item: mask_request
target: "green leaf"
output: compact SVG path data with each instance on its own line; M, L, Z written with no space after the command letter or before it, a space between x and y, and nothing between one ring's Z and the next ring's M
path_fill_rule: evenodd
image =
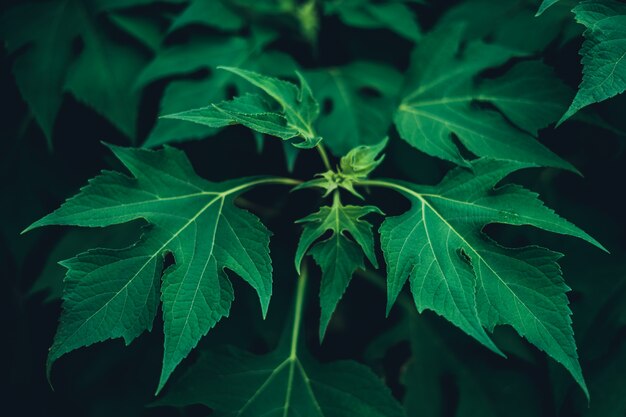
M161 49L152 62L147 65L138 78L136 88L142 88L158 80L188 76L202 70L210 71L209 77L199 80L176 79L167 85L160 103L160 114L172 114L202 107L228 99L229 89L236 87L239 91L238 77L225 71L215 71L215 66L227 64L253 68L258 64L264 47L274 36L270 34L254 32L249 39L233 36L227 38L217 37L194 37L187 43ZM217 129L172 119L160 118L143 145L148 148L164 144L202 138L215 134Z
M393 109L402 78L401 74L391 67L379 63L358 61L344 66L306 72L305 74L318 101L324 105L315 127L333 154L339 156L360 145L370 145L375 143L387 134L392 120Z
M574 26L569 15L569 10L557 10L546 13L539 17L536 16L537 7L527 0L510 0L494 2L489 0L466 0L455 5L445 12L438 21L437 26L443 26L454 24L460 24L464 26L464 35L467 40L489 39L490 43L533 54L541 53L556 39L561 36L564 29ZM475 10L482 10L476 14Z
M283 142L283 148L285 159L286 168L289 173L292 173L295 167L295 164L300 151L299 149L292 146L285 142Z
M193 0L183 12L174 19L169 29L170 32L192 25L202 25L228 31L237 31L244 27L245 21L240 14L229 8L227 2L220 0Z
M19 89L50 143L54 124L63 99L63 93L69 91L79 100L90 106L109 120L128 137L135 139L136 122L139 93L131 88L146 59L139 51L114 41L106 33L92 1L64 0L54 0L47 2L24 2L8 10L2 17L0 36L6 40L9 52L16 53L13 69ZM74 42L78 37L84 46L78 56L74 51Z
M136 78L146 62L145 58L135 50L116 43L104 36L102 30L96 27L95 17L85 18L82 34L82 38L85 45L84 49L67 74L65 88L69 91L79 100L92 107L108 119L127 136L134 140L136 136L136 127L140 94L132 88Z
M316 146L320 139L314 132L312 124L319 115L319 105L313 96L312 92L306 80L297 72L300 84L299 88L290 82L271 77L265 76L254 72L231 67L220 67L220 68L237 75L264 91L267 95L274 99L281 107L290 127L296 129L303 142L298 144L293 144L298 147L309 148Z
M560 0L543 0L538 10L537 11L536 16L538 16L542 14L544 12L550 7L558 2Z
M281 114L276 112L262 96L247 94L228 101L226 101L206 107L169 115L165 115L160 117L171 119L185 120L215 128L219 128L235 124L241 124L257 132L274 136L287 140L296 136L300 133L288 124L287 119Z
M364 179L380 165L384 159L384 155L379 156L387 144L389 138L385 137L383 140L376 144L371 146L362 145L354 148L341 158L340 163L340 170L342 174L348 177L356 179Z
M212 183L197 176L184 153L168 147L155 151L110 146L112 150L133 176L107 171L96 177L76 196L68 200L57 210L34 223L26 230L49 225L71 225L89 227L103 227L142 218L149 223L141 239L133 246L123 250L94 249L63 263L68 270L64 292L63 314L48 360L49 370L55 360L74 349L111 338L123 337L127 344L151 326L158 305L160 281L162 274L161 299L163 306L165 345L163 367L159 386L160 390L176 366L220 318L227 315L232 298L232 288L223 271L225 267L238 274L255 289L259 296L263 314L267 311L272 289L272 269L268 246L270 233L255 216L233 205L235 197L251 187L262 184L291 181L259 177ZM166 254L172 254L175 264L163 271L163 259Z
M93 4L93 8L98 11L113 10L119 10L132 8L140 6L148 5L154 2L154 0L90 0ZM180 4L185 2L185 0L158 0L162 3Z
M128 13L118 12L109 14L110 20L117 26L144 46L154 53L158 51L164 38L164 34L159 20L150 16L137 15Z
M194 36L186 43L174 45L160 49L154 58L143 70L136 82L138 88L142 88L152 83L165 78L178 77L191 74L203 69L213 70L218 62L227 62L240 58L244 59L252 46L245 38L234 36L227 38L222 37Z
M377 336L369 347L366 354L369 361L380 361L393 352L393 348L403 342L410 346L411 356L401 370L400 381L405 389L403 400L407 416L439 417L445 414L456 417L495 417L500 416L523 417L541 415L541 393L544 388L533 382L532 374L535 369L527 362L520 362L489 361L478 358L475 351L467 348L466 337L453 329L440 326L441 322L428 315L417 315L408 298L401 300L405 315L392 327ZM455 400L452 404L450 398L450 386L454 386Z
M398 0L387 2L376 3L368 0L336 0L325 3L325 14L337 14L345 24L359 28L374 29L378 29L382 28L390 30L401 36L413 41L418 41L421 37L421 30L416 18L415 14L407 4L413 0Z
M545 94L530 91L547 85L551 90L554 79L547 70L537 69L519 79L520 70L515 70L513 75L508 75L487 84L485 91L474 84L477 76L484 70L499 66L521 53L512 49L478 41L471 41L462 49L462 26L443 26L423 39L414 52L408 78L406 93L395 115L394 120L401 137L411 145L428 154L465 166L470 166L452 139L453 134L470 151L476 155L538 164L575 170L570 164L560 158L538 142L529 134L521 132L519 128L533 132L547 122L547 115L539 115ZM500 109L507 117L494 110L474 107L475 102L491 103ZM531 109L532 116L516 114L521 109L527 110L537 105L539 109ZM495 91L498 96L492 97L487 94ZM523 102L512 103L521 98Z
M492 189L500 180L512 172L533 165L506 161L482 159L472 162L471 171L460 168L454 170L436 187L423 187L392 180L363 180L362 185L378 185L397 190L411 200L412 208L400 216L388 217L380 227L381 244L388 270L388 310L394 302L408 278L418 311L429 309L441 315L492 350L500 352L483 329L492 331L495 325L509 324L520 334L563 365L588 394L577 357L566 293L568 288L563 281L557 261L562 255L537 246L510 249L500 246L485 235L481 230L488 224L530 225L547 231L578 237L604 250L596 240L543 205L534 193L514 184Z
M296 137L302 140L291 143L298 148L311 148L317 145L322 138L315 134L312 124L319 113L319 106L312 93L305 79L297 72L300 83L300 88L289 82L258 74L250 71L227 67L218 67L243 78L255 86L260 88L280 106L280 113L261 97L256 95L243 96L232 100L197 109L188 110L178 113L167 115L163 118L191 121L211 127L221 127L231 124L241 124L260 133L273 135L286 140Z
M71 40L77 35L76 21L80 19L75 9L68 1L35 4L23 3L8 10L2 17L0 24L0 35L5 41L9 53L15 53L26 46L30 47L15 58L13 70L20 92L29 105L31 111L44 132L50 145L55 120L61 104L64 88L65 72L72 60ZM38 19L30 19L30 15Z
M587 27L584 33L585 40L580 51L583 67L583 77L577 93L572 103L559 122L561 123L583 108L593 103L600 102L620 94L626 90L626 38L626 5L612 0L588 0L581 3L573 9L577 22Z
M120 248L128 246L134 242L138 233L140 233L139 226L133 223L122 225L105 229L95 235L91 230L79 229L72 229L62 236L51 251L42 271L29 291L29 295L45 292L45 302L52 302L62 298L65 269L59 264L60 260L66 259L91 247L109 247Z
M516 65L499 78L485 80L476 90L476 100L492 104L510 121L523 130L536 136L539 130L546 127L557 119L574 93L563 82L556 77L553 70L544 64L537 61L526 61Z
M320 188L324 189L324 198L332 192L341 188L361 199L365 198L355 189L355 185L358 181L366 179L372 171L376 169L384 159L384 155L378 156L387 145L388 138L385 138L377 144L370 146L365 145L359 146L353 149L341 158L339 166L336 171L329 170L320 174L316 174L314 178L308 181L303 182L293 189L294 191L309 188Z
M403 410L380 379L368 368L353 361L343 361L321 364L313 359L302 344L303 338L300 334L304 285L299 285L294 318L289 320L282 338L275 350L265 356L257 356L232 347L219 350L205 351L195 364L176 382L165 396L154 404L181 407L200 403L219 412L218 415L257 416L279 416L352 417L400 417L404 415Z
M375 206L362 206L342 205L336 193L333 205L321 207L319 211L297 221L304 225L303 231L298 244L295 257L296 268L299 273L302 260L306 253L311 255L322 270L322 278L320 292L321 315L319 337L323 340L330 319L337 305L347 288L355 270L364 267L363 253L377 269L378 265L374 249L374 241L371 224L361 218L371 213L384 214ZM332 232L331 236L324 240L314 243L328 231Z

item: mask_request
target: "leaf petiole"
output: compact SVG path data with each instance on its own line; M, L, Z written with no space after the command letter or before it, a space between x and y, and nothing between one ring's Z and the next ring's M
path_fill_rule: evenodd
M333 171L328 155L326 151L323 146L319 143L315 146L318 151L325 167L328 171Z

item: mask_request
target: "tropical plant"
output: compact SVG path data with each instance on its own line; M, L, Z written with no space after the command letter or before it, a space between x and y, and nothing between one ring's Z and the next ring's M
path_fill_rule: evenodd
M4 246L14 285L17 336L28 330L24 311L33 311L35 332L52 324L37 320L45 312L61 313L46 359L47 380L61 392L53 394L37 377L15 378L16 399L29 378L39 381L36 395L51 399L26 406L39 415L54 415L70 406L80 414L159 415L176 406L183 415L202 415L273 416L533 416L548 415L623 416L626 411L625 273L620 255L624 253L624 222L615 195L624 175L622 93L626 87L626 4L613 0L558 1L474 0L430 4L413 0L113 0L51 0L13 4L1 14L0 32L13 73L3 75L14 104L4 123L8 132L4 155ZM60 229L34 232L44 226L76 226L98 230ZM127 350L96 343L123 338ZM27 353L20 352L12 367L18 374ZM15 337L16 353L30 343ZM582 77L575 51L581 42Z

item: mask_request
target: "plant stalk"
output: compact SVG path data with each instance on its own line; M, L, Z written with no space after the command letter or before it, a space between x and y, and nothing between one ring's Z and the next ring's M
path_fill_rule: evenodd
M318 144L316 147L319 153L323 163L325 167L328 171L332 171L332 167L327 153L323 146L324 145Z
M297 358L297 349L300 330L304 305L304 301L306 292L306 288L308 277L307 265L304 262L302 271L298 279L294 312L294 316L291 341L290 356L292 360Z

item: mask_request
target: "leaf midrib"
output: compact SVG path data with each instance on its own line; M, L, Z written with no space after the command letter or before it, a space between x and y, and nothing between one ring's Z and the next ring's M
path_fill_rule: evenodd
M551 332L547 329L543 323L521 299L517 295L509 286L506 281L502 278L469 242L465 239L463 235L456 230L424 197L423 195L415 191L401 185L386 181L378 180L369 180L363 182L363 185L376 185L397 190L403 193L414 197L420 201L424 207L427 207L441 219L461 240L478 258L478 260L484 264L501 282L513 296L541 326L553 339Z
M297 354L303 307L304 306L306 273L304 272L299 279L302 280L298 283L294 313L294 317L289 348L289 355L277 365L273 369L270 374L254 393L239 410L236 415L239 416L244 412L271 382L285 366L290 366L289 371L287 387L285 389L285 397L283 403L283 417L287 417L289 413L289 408L291 404L291 398L294 373L296 365L301 373L301 374L308 392L320 416L324 416L311 386L311 381Z
M128 281L125 285L110 298L111 299L87 318L83 322L71 335L67 336L59 346L63 346L67 341L74 337L76 333L80 331L85 325L105 308L107 308L113 300L117 298L137 277L153 259L157 256L177 237L215 202L219 199L224 199L229 195L235 193L244 189L264 182L271 181L271 179L261 179L242 184L226 191L219 193L205 191L200 194L214 195L218 195L211 200L202 208L186 223L163 244L160 248L155 251L141 267ZM60 350L58 348L54 350Z

